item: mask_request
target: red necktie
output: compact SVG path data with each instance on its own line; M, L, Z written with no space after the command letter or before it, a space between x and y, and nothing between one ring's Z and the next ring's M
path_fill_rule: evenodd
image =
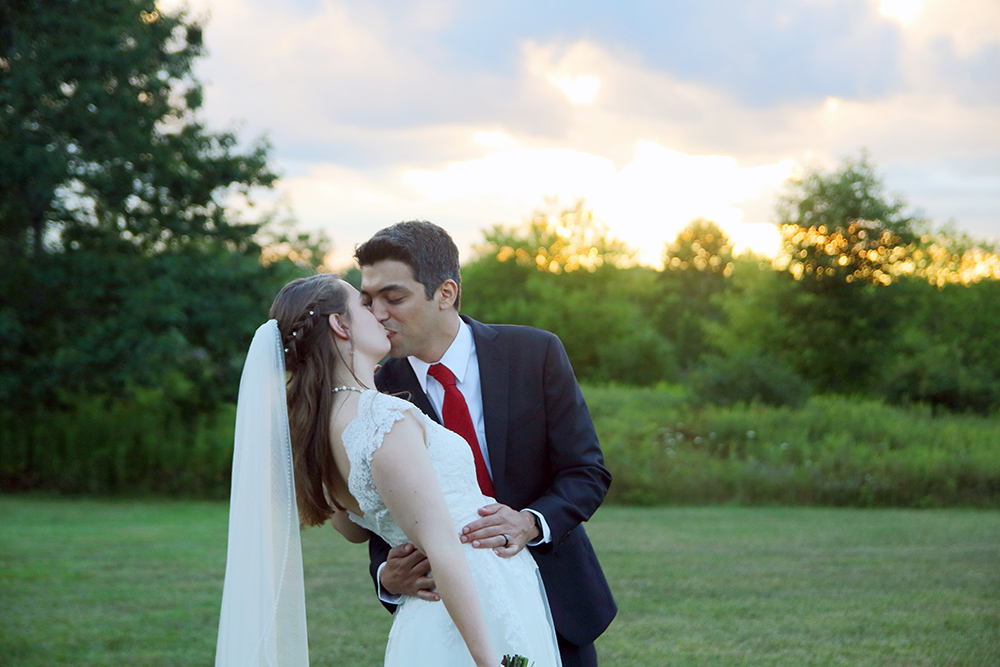
M474 458L478 482L481 490L486 495L492 497L494 493L493 486L478 441L473 423L464 397L456 385L456 379L452 372L445 366L441 364L435 364L430 366L428 373L443 385L445 391L442 417L445 427L463 437L469 444Z

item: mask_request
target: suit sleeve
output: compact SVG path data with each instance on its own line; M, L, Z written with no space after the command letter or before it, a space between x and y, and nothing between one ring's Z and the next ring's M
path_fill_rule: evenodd
M370 533L368 544L369 545L370 567L370 574L374 583L377 596L379 591L378 579L377 577L379 568L386 560L390 549L389 545L376 534ZM390 613L394 613L397 605L386 602L380 598L378 599L382 604Z
M545 348L543 365L543 398L544 402L547 455L552 477L548 488L541 497L528 506L544 515L552 534L551 542L533 548L543 553L557 547L580 523L588 520L603 502L611 482L611 474L604 465L603 456L591 418L563 345L556 336L550 334Z
M378 578L378 571L381 565L386 562L390 546L376 534L370 533L369 541L370 573L377 595L379 591ZM387 391L386 375L392 371L392 364L387 362L376 375L376 388L383 393ZM397 606L380 600L379 600L390 613L394 613Z

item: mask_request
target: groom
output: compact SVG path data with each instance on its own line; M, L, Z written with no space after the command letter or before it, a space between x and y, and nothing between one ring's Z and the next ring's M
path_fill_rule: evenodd
M385 228L356 249L355 257L362 271L362 299L389 332L391 357L376 374L377 389L407 398L440 423L446 390L432 364L444 364L461 392L475 435L466 437L483 455L476 461L481 483L498 502L480 509L480 518L463 529L462 541L509 557L528 546L537 563L547 591L564 667L598 665L593 641L606 629L618 610L582 523L590 518L604 499L610 479L590 416L561 342L551 333L527 327L482 324L459 314L461 276L457 248L445 230L428 222L412 221ZM374 535L369 542L373 577L389 610L402 593L437 600L427 559L409 543L393 549Z

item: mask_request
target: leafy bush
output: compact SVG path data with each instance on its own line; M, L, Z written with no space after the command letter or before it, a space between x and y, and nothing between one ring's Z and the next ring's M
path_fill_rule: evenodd
M758 402L770 405L785 405L800 406L811 393L806 382L777 359L765 354L737 353L726 356L708 356L701 367L691 375L691 382L695 396L701 401L721 405Z
M980 365L971 366L964 361L961 347L958 343L936 344L922 340L917 344L909 344L886 368L882 391L890 402L903 404L921 402L931 405L933 409L944 408L956 412L974 412L980 414L988 414L1000 405L1000 380L992 377L988 369Z
M613 479L608 502L648 505L670 503L802 504L868 506L963 506L1000 507L1000 419L965 415L934 416L928 407L900 408L877 401L833 396L815 396L798 409L760 404L698 407L687 402L678 391L588 386L584 389Z
M947 413L935 416L928 406L902 408L873 400L827 396L813 396L800 408L755 403L726 406L692 404L685 388L673 385L644 388L607 385L583 387L613 480L608 502L639 505L724 503L865 506L971 506L1000 508L1000 419ZM164 389L137 391L132 398L75 397L63 411L37 409L33 414L0 413L0 491L39 489L64 493L146 495L224 498L229 493L235 408L230 405L206 415L177 406Z
M211 414L192 413L165 399L162 390L137 390L132 398L112 400L102 396L68 398L70 407L64 410L38 409L31 415L0 412L0 489L11 491L35 489L74 494L149 494L192 497L223 498L229 496L235 417L234 406L224 406Z

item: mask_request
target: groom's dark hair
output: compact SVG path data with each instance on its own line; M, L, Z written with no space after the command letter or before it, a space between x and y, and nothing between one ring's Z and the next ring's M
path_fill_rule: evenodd
M354 257L361 268L383 261L392 260L399 261L410 267L414 279L423 286L428 300L432 299L439 286L446 280L451 279L459 286L454 308L459 309L461 292L461 276L458 249L451 237L444 229L430 222L417 220L401 222L381 230L370 239L356 247Z

